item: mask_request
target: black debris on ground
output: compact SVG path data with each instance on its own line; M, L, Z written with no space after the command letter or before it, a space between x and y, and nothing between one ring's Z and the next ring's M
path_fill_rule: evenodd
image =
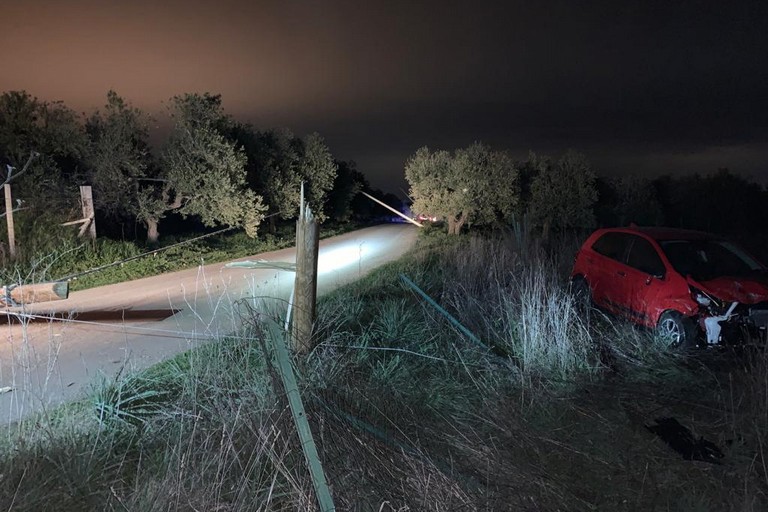
M724 456L723 452L713 443L701 437L696 440L689 429L678 422L675 418L667 417L663 417L655 419L656 425L646 426L649 431L656 434L668 445L677 452L681 454L685 460L697 460L717 464Z

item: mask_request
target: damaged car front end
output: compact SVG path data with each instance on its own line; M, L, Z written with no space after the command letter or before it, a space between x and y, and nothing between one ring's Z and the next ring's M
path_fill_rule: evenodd
M721 288L703 285L688 275L691 296L698 306L698 312L695 318L707 345L743 343L753 341L765 341L768 337L768 286L749 280L747 286L753 290L745 293L743 278L720 278L719 281L728 281L742 290L740 293L724 292ZM720 298L724 296L728 299Z
M692 299L696 304L698 311L694 318L707 345L739 343L765 339L768 326L768 269L740 247L729 241L717 238L692 240L679 239L659 241L659 245L673 268L686 278Z

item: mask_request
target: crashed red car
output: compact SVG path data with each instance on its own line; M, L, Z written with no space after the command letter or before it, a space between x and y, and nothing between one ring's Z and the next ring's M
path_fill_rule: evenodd
M719 236L702 232L668 228L646 227L600 229L590 235L577 254L571 276L573 290L599 307L640 325L655 329L669 344L684 345L728 343L758 338L765 340L768 326L768 269L738 245Z

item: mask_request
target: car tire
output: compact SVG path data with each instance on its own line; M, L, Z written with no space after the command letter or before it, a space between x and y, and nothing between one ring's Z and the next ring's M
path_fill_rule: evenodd
M666 311L661 315L657 324L656 333L658 339L667 346L673 348L688 348L696 345L695 338L695 326L690 318L685 317L676 311Z

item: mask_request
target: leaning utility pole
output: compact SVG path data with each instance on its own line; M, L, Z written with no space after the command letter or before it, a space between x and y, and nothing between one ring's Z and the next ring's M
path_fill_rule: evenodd
M65 281L53 282L29 284L17 284L4 286L0 286L0 306L5 307L15 307L32 303L62 300L68 298L69 292L69 284Z
M382 206L388 209L394 213L401 217L405 220L419 227L425 227L421 223L407 216L388 205L363 191L360 191L361 194Z

